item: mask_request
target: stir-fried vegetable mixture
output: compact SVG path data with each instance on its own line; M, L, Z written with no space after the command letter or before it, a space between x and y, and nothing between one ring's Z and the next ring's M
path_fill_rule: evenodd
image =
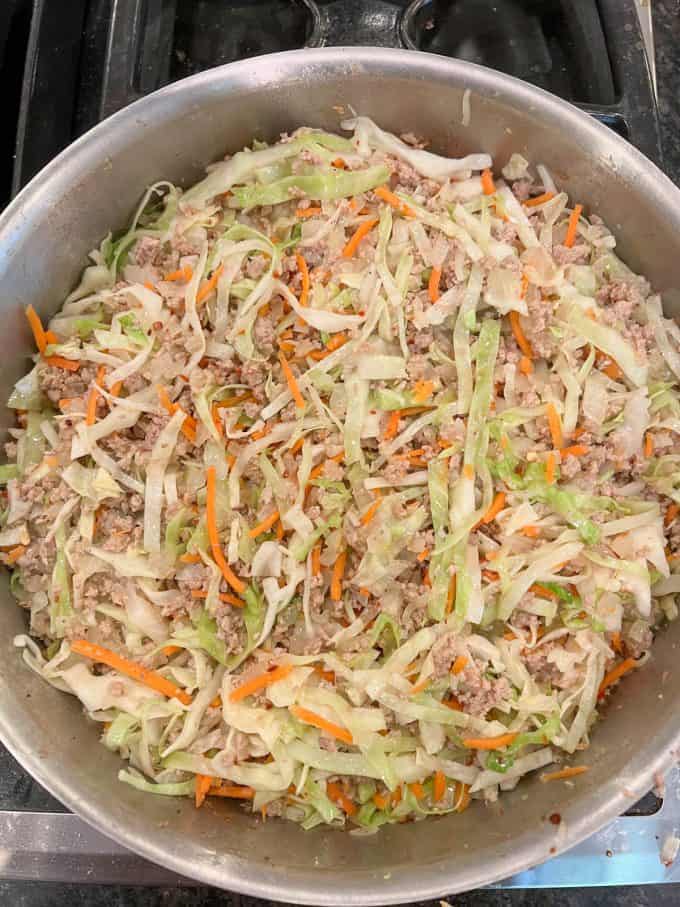
M303 128L270 147L258 143L214 166L205 180L185 192L163 182L148 190L126 234L106 238L47 330L31 307L27 313L38 350L32 371L18 382L8 403L18 415L0 478L5 487L0 544L15 596L30 613L30 634L17 638L26 662L54 686L77 696L102 731L102 743L127 761L119 779L143 791L173 796L237 798L264 816L284 816L308 829L325 822L371 831L386 823L463 810L474 800L492 801L530 771L553 765L545 781L576 777L589 769L587 757L561 768L562 759L585 749L603 700L617 681L642 663L657 625L677 615L680 484L680 327L663 315L659 298L614 255L615 239L599 218L572 204L544 168L515 155L495 175L485 153L458 160L434 156L410 135L398 140L362 117L343 124L352 139Z

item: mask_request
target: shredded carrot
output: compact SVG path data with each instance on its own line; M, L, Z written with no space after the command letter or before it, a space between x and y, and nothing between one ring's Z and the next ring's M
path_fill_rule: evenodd
M674 521L680 512L680 504L674 502L670 504L666 510L664 518L664 525L667 527L671 525Z
M224 438L224 426L220 416L220 410L216 403L213 402L210 407L211 418L216 431L220 437Z
M184 412L178 404L171 401L166 390L162 385L157 385L157 392L159 401L163 407L170 415L174 415L178 410ZM194 418L185 413L185 418L181 430L185 437L193 443L196 441L196 434L197 424Z
M638 665L635 659L628 657L622 661L605 675L600 685L598 692L598 699L602 699L608 688L614 684L622 677L626 674L635 669Z
M414 796L418 800L422 799L425 795L425 790L423 786L418 782L413 782L408 785L409 789Z
M248 392L238 395L234 395L215 402L214 405L217 409L229 408L250 400L252 395Z
M297 705L292 705L289 709L292 714L300 721L315 727L323 731L329 735L350 745L354 743L351 733L345 728L331 722L314 712Z
M361 525L366 525L371 522L381 503L381 499L377 498L366 510L361 517L360 521Z
M391 798L391 802L392 806L396 806L401 802L403 795L401 785L392 793Z
M538 583L533 583L530 588L529 591L534 594L543 598L551 600L558 600L557 594L549 588Z
M231 702L238 702L256 693L272 684L281 680L288 676L293 669L293 664L282 665L255 677L237 687L230 693L229 698Z
M564 448L560 451L562 459L568 456L572 456L577 457L586 455L590 450L589 446L582 444L576 444Z
M491 505L485 514L482 518L481 522L487 524L491 523L505 506L506 500L506 494L503 492L497 492Z
M416 561L421 562L425 560L429 557L430 551L429 549L424 549L424 550L420 552L417 556Z
M116 381L112 386L109 391L110 395L117 398L120 394L123 385L123 381Z
M329 340L326 345L326 349L330 352L334 351L340 348L348 341L348 337L343 333L337 333L331 338Z
M461 813L469 807L471 800L469 785L461 782L456 782L455 795L455 811Z
M433 267L431 271L428 283L428 293L430 301L434 304L440 297L440 292L439 288L442 272L442 267Z
M417 683L412 686L410 691L410 695L416 695L421 692L425 690L428 686L430 682L430 678L428 677Z
M48 344L47 338L41 320L31 304L26 308L25 313L32 331L37 350L42 354Z
M546 203L556 196L553 192L546 192L542 194L533 198L527 199L523 203L525 207L533 207Z
M615 652L620 655L623 655L624 649L620 631L614 631L612 634L611 645Z
M215 289L224 269L224 267L221 263L213 272L211 276L208 280L203 281L196 295L196 304L198 305L206 299Z
M529 279L527 275L523 273L521 280L520 298L523 299L525 298L529 285Z
M332 166L339 169L346 169L346 163L342 158L338 157L331 162Z
M654 441L653 437L650 432L645 433L644 448L644 454L646 458L651 458L654 453Z
M393 410L390 414L385 431L383 436L384 440L390 440L394 438L398 431L399 423L401 416L400 410Z
M546 782L571 778L580 775L589 771L589 766L570 766L552 772L544 773L540 776L540 780L545 783Z
M390 798L386 795L376 793L373 797L373 802L376 807L381 810L387 809L390 804Z
M344 456L344 452L341 453L329 458L316 466L312 469L309 475L309 479L313 480L317 478L323 474L325 467L326 463L330 461L338 462L342 460Z
M283 352L279 352L279 360L285 378L296 405L300 409L305 407L305 402L296 379Z
M214 780L211 776L200 774L196 774L195 781L195 804L196 808L200 808L204 801L210 789L213 784Z
M474 480L474 467L470 464L465 464L463 468L463 473L466 479L470 480Z
M301 290L299 300L300 305L304 307L308 306L308 300L310 285L310 280L308 266L303 256L299 252L296 256L296 264L301 276Z
M555 480L556 459L554 453L550 452L548 455L546 462L546 468L545 472L546 482L549 484L553 484Z
M531 360L528 356L522 356L520 360L519 367L520 372L526 376L527 376L533 373L533 364Z
M564 440L561 420L554 403L548 402L546 409L547 417L553 445L555 449L560 450L563 446Z
M312 574L314 576L320 575L321 571L321 564L320 560L321 552L321 545L317 544L312 550L311 564Z
M277 509L249 531L249 537L253 539L264 533L269 531L275 524L279 520L280 514Z
M246 584L234 574L224 556L220 545L219 534L216 518L216 470L214 466L209 466L206 473L207 480L206 485L206 521L213 558L220 569L224 578L236 593L242 595L246 588Z
M167 659L182 651L182 647L176 645L167 645L162 648L162 653Z
M539 527L531 525L520 528L521 534L528 538L536 538L540 535L540 531Z
M342 583L347 557L347 550L343 549L338 556L334 564L332 574L330 590L331 599L336 602L341 600L342 594Z
M315 206L310 206L307 208L298 208L295 212L295 216L300 219L304 219L312 217L322 213L321 207Z
M45 338L48 345L52 344L56 344L59 342L56 334L50 330L45 331Z
M57 367L67 371L75 372L79 370L81 364L79 360L70 360L56 355L54 356L45 357L45 362L52 367Z
M437 770L434 775L433 790L433 798L436 803L444 799L446 792L446 777L441 770Z
M513 309L509 314L509 318L512 331L516 341L522 353L530 359L533 359L533 351L530 343L525 335L521 326L519 313Z
M235 799L253 799L255 793L253 788L247 786L227 785L222 784L218 787L211 788L208 795L213 796Z
M22 545L18 545L10 550L6 555L5 560L5 564L12 564L22 557L26 550L27 550L27 546Z
M83 639L71 641L71 651L98 663L102 663L170 698L176 698L185 705L190 705L191 697L183 690L174 683L156 672L126 659L112 651Z
M463 707L461 703L453 696L449 696L447 699L443 700L443 704L455 711L463 711Z
M245 607L245 601L229 593L219 593L219 599L223 602L230 604L236 607Z
M90 426L95 424L96 416L97 402L100 396L100 389L103 382L105 372L105 368L102 364L98 370L95 382L89 394L86 417L86 425Z
M578 223L582 213L583 205L577 204L574 208L569 218L564 244L565 247L569 248L573 247L577 234Z
M450 673L456 676L463 672L468 663L469 660L466 656L460 655L455 659L451 668Z
M485 169L481 175L481 180L483 192L486 195L491 195L495 193L496 189L492 174L489 169Z
M420 380L415 383L413 394L414 403L421 404L431 397L434 391L435 386L433 380Z
M375 227L379 220L378 218L372 218L361 223L355 232L345 246L342 252L342 257L347 258L352 258L356 252L359 245L364 237Z
M187 265L165 275L164 280L169 282L180 281L189 282L193 275L193 269Z
M415 217L415 211L405 203L399 199L396 194L389 190L387 186L381 186L374 190L375 194L383 201L400 212L403 216L410 217Z
M486 750L493 750L508 746L513 742L518 735L515 731L501 735L492 737L464 738L462 741L464 747L469 749Z
M180 556L179 560L183 563L193 564L196 563L201 563L202 561L200 554L196 553L185 553Z
M336 782L328 781L326 787L326 791L328 798L338 805L348 815L354 815L357 811L356 805L345 793L340 785Z

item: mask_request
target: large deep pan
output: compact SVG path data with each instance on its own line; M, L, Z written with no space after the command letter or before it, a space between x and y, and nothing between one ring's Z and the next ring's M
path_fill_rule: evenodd
M341 107L351 106L397 132L408 130L430 137L435 149L447 153L488 151L502 164L513 150L550 167L563 188L603 216L620 237L620 253L671 298L680 281L680 192L634 148L576 109L537 89L489 70L414 52L368 49L301 50L215 69L160 91L105 121L50 164L18 197L0 219L0 304L3 316L3 353L0 363L0 396L5 399L13 382L25 370L31 345L22 310L30 302L45 316L52 314L75 280L89 250L111 228L122 228L146 185L162 177L187 184L197 179L206 163L257 138L270 139L301 124L337 129ZM97 743L96 728L85 720L76 700L51 689L22 666L11 639L25 628L25 618L3 585L0 615L0 736L26 769L71 809L105 833L148 858L202 882L262 897L313 904L377 904L422 900L491 882L538 863L593 833L644 793L680 750L680 676L677 653L680 625L672 626L658 638L651 662L628 679L611 704L585 759L593 768L572 787L530 780L502 799L502 810L476 805L463 815L385 828L369 839L323 829L306 832L274 820L263 824L222 803L196 811L191 802L141 794L115 780L120 761ZM461 124L464 90L470 89L471 120L466 128ZM557 811L562 824L547 821Z

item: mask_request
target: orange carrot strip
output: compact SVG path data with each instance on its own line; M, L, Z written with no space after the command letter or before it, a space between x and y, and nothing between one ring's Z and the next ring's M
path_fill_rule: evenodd
M7 554L5 558L5 564L12 564L22 557L26 550L27 550L27 546L22 545L18 545L10 550Z
M425 560L429 557L430 553L430 549L424 549L424 550L420 552L417 556L416 561L421 562Z
M202 283L196 295L196 303L197 305L204 301L213 291L216 287L225 267L221 263L213 272L210 278Z
M577 776L586 772L589 771L589 766L570 766L552 772L544 773L540 776L540 780L545 783L547 782L566 779Z
M408 785L409 789L413 794L417 800L422 799L425 795L425 790L423 786L418 782L413 782Z
M515 739L519 735L515 732L508 733L493 737L465 738L462 741L464 747L469 749L486 750L493 750L510 745Z
M108 649L82 639L71 641L71 651L95 662L105 664L117 671L133 679L170 698L176 698L185 705L189 705L192 701L190 696L178 686L155 671L128 660Z
M193 275L193 269L187 265L165 275L164 280L170 282L182 280L185 282L189 282Z
M413 395L414 402L419 404L423 403L433 395L435 385L433 381L429 380L418 380L414 386Z
M522 356L520 360L519 368L521 373L527 376L533 373L533 364L531 360L528 356Z
M538 583L533 583L529 590L530 592L543 598L558 601L558 596L554 591Z
M348 730L331 722L314 712L297 705L289 706L289 711L300 721L315 727L325 732L331 736L344 742L350 745L354 743L352 736Z
M553 484L555 480L556 459L554 453L550 452L548 455L546 462L546 472L545 470L546 482L549 484Z
M674 502L670 504L666 510L664 518L664 525L667 527L671 525L674 521L680 512L680 504Z
M492 174L489 169L485 169L481 175L482 188L485 195L491 195L495 193L496 189Z
M174 645L167 645L162 648L162 653L165 657L169 658L182 651L182 647Z
M572 456L577 457L586 455L590 450L589 446L582 444L576 444L563 448L560 452L563 459L568 456Z
M336 602L341 600L342 594L342 583L347 557L347 550L343 549L338 556L334 564L332 574L330 590L331 599Z
M564 442L562 426L561 420L556 408L552 402L549 402L546 407L547 417L553 445L558 450L562 448Z
M542 194L533 198L527 199L523 203L525 207L534 207L543 204L556 196L553 192L546 192Z
M326 786L326 791L328 798L334 802L348 815L354 815L357 811L356 805L344 792L338 783L329 781Z
M304 219L312 217L322 213L321 207L315 206L310 206L307 208L298 208L295 212L295 216L300 219Z
M355 232L345 246L342 252L342 257L347 258L352 258L356 252L359 245L364 238L375 226L379 220L378 218L372 218L361 223Z
M454 675L459 675L464 670L468 663L468 658L462 655L458 655L453 664L450 672Z
M67 371L75 372L79 370L81 364L79 360L70 360L63 357L55 355L56 356L45 357L45 362L52 367L57 367Z
M235 688L230 694L229 698L231 702L238 702L245 698L254 694L274 683L283 679L289 675L293 669L293 665L282 665L255 677Z
M644 448L644 456L648 458L652 457L654 452L654 441L653 437L650 432L645 433Z
M385 431L383 436L384 440L390 440L394 438L398 431L399 422L401 417L401 414L399 410L393 410L390 414Z
M96 416L97 402L100 396L100 389L103 382L105 372L105 368L102 364L98 370L95 382L89 394L86 417L86 425L90 426L95 424Z
M611 645L615 652L620 655L623 655L624 651L624 648L620 632L615 630L612 634Z
M277 509L249 531L249 537L254 539L255 538L271 529L279 519L280 515L278 509Z
M123 385L123 381L116 381L112 386L109 391L110 395L117 398L120 394Z
M245 601L229 593L219 593L219 599L223 602L230 604L236 607L245 607Z
M374 192L380 199L399 211L403 216L410 217L415 217L415 211L402 201L396 195L396 194L389 190L387 186L383 186L375 189Z
M520 528L520 533L529 538L536 538L540 535L540 531L539 527L531 525Z
M383 810L387 809L390 803L390 798L386 795L376 793L373 797L373 802L378 809Z
M301 276L301 291L299 299L300 306L308 306L308 300L310 285L310 280L308 266L303 256L299 252L296 256L296 261L298 270Z
M246 588L246 584L234 574L226 560L221 549L216 518L216 506L215 502L216 490L216 470L214 466L209 466L207 470L206 497L206 521L213 558L220 569L225 580L235 592L242 595Z
M211 776L200 774L196 774L195 781L195 804L196 808L200 808L204 801L212 785L214 780Z
M445 605L445 615L452 613L456 597L457 585L457 579L455 574L451 576L447 590L447 595Z
M254 799L254 789L248 786L228 785L221 784L220 786L211 788L208 795L213 796L235 799Z
M564 246L568 248L573 247L577 234L578 223L582 213L583 205L577 204L574 208L571 214L568 222L567 231L564 242Z
M348 340L348 338L345 334L341 333L337 333L331 338L329 340L326 345L326 349L331 352L336 350L343 346Z
M433 267L428 282L428 293L430 301L434 304L440 297L439 287L442 273L442 267Z
M371 522L381 504L381 499L377 498L366 510L361 517L360 521L361 525L366 525Z
M608 688L614 684L622 677L626 674L638 667L636 660L630 657L623 660L605 675L600 685L598 692L598 699L602 699Z
M171 401L166 390L162 385L157 385L157 392L159 401L169 414L173 415L179 410L184 412L178 404ZM185 413L185 418L181 430L185 437L193 443L196 441L196 432L197 424L194 418Z
M311 567L313 577L320 575L321 571L321 565L320 561L321 551L321 545L317 544L312 550Z
M434 775L433 794L433 798L435 802L442 801L446 793L446 777L441 770L437 770Z
M461 782L456 782L455 797L455 811L461 813L467 809L471 801L471 797L469 791L469 785Z
M296 379L283 352L279 352L279 360L285 378L297 408L305 408L305 402Z
M196 553L185 553L180 556L179 559L182 563L187 563L192 564L197 563L201 563L202 561L200 554Z
M533 359L533 350L529 341L526 337L520 323L519 313L513 309L509 314L509 318L512 331L516 341L522 352L526 356L530 359Z
M485 524L491 523L505 506L506 498L506 494L503 492L497 492L491 505L485 514L482 518L481 522Z
M474 467L470 464L465 464L463 468L463 473L466 479L470 480L474 480Z
M25 313L32 331L37 350L42 354L48 344L47 338L41 320L31 304L26 308Z

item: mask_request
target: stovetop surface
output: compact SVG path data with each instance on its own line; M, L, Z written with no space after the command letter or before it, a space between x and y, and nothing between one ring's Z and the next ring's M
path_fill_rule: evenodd
M169 82L233 59L301 46L353 44L412 47L490 65L537 84L583 106L643 148L651 157L661 160L658 123L633 0L419 0L243 0L69 0L68 5L44 0L1 0L0 5L0 76L9 123L18 118L17 164L13 182L14 191L73 138L119 107ZM14 842L16 847L3 848L0 879L14 878L174 884L181 880L135 857L84 825L29 777L5 750L0 747L0 842ZM680 880L679 867L664 868L658 857L665 836L680 829L679 779L673 775L663 803L653 795L591 840L538 868L502 883L505 888L666 882ZM9 190L8 168L11 157L0 142L0 208ZM30 79L19 78L27 52ZM676 0L658 0L664 6L678 5ZM3 17L12 25L6 38Z

